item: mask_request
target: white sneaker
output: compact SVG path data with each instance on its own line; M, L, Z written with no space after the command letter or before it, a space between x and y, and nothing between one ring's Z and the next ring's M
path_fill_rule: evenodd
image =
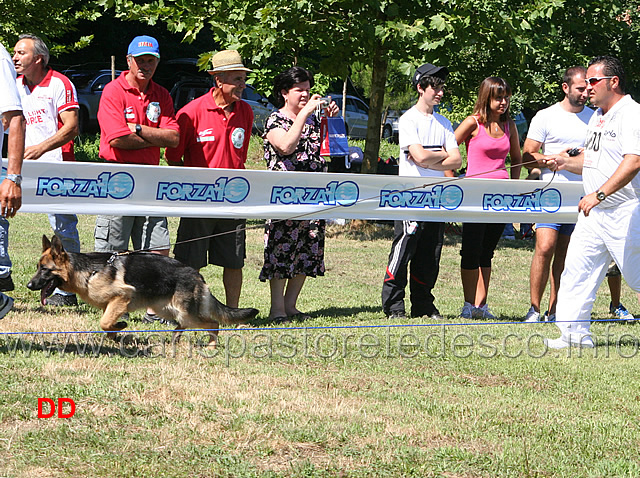
M496 317L489 309L487 304L482 305L484 306L478 307L474 307L472 311L472 316L475 318L494 320L496 319Z
M567 341L566 337L563 335L557 339L544 339L544 343L548 348L553 349L562 349L566 348L570 346L575 347L594 348L595 345L591 337L587 335L583 335L577 340L571 340Z
M0 319L4 318L4 317L12 308L14 303L14 299L8 296L1 292L0 293Z
M534 307L532 306L531 306L525 318L524 322L528 322L531 323L535 322L539 322L541 321L540 314L539 312L535 311Z
M548 311L546 311L543 317L542 321L553 322L557 321L556 320L556 315L555 313L551 314L550 315Z
M468 302L465 301L462 309L460 315L461 318L470 319L473 317L473 311L475 308L473 305Z

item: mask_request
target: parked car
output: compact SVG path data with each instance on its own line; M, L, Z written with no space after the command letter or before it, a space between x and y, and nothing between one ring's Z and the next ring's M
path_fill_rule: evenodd
M77 91L79 106L79 124L80 132L97 131L98 127L97 115L100 98L105 85L112 80L112 70L104 69L99 71L79 70L67 70L63 72L72 82L75 86ZM121 74L121 70L115 70L115 78Z
M277 109L273 104L271 104L267 98L256 91L252 85L246 85L242 97L252 108L254 115L253 132L261 134L264 130L265 123L268 116Z
M366 138L369 107L365 102L358 98L353 96L347 95L346 99L347 101L346 106L345 123L348 136L354 138ZM326 96L331 96L332 100L336 102L341 114L342 112L342 94L336 93L331 93Z
M399 119L406 110L389 110L387 113L387 117L385 123L383 127L383 133L382 137L387 140L394 143L398 143L399 132L398 125Z
M389 141L397 143L399 135L399 130L398 126L399 118L408 110L405 109L401 110L389 110L387 116L385 124L383 128L383 138L388 139ZM523 144L528 131L528 123L523 113L520 112L512 116L515 122L518 132L521 144ZM437 113L441 105L436 105L433 110ZM460 124L456 122L453 125L454 130Z
M192 100L201 96L207 92L213 85L213 81L212 76L205 71L199 69L196 58L177 58L160 62L153 77L153 81L167 89L174 101L174 109L176 112Z
M388 141L393 142L397 142L397 135L394 141L394 123L396 123L396 132L397 130L397 122L398 118L392 115L392 111L389 111L385 120L385 122L382 128L382 138Z
M512 115L516 125L521 145L523 144L525 139L528 132L528 123L525 116L523 112L520 112L515 115Z
M208 92L213 85L213 77L205 71L201 71L197 65L197 58L178 58L164 61L159 64L153 79L157 83L167 89L174 101L174 108L176 112L186 104ZM80 107L79 116L80 132L99 130L97 115L100 98L105 85L111 81L111 70L104 69L97 71L70 69L62 72L69 77L76 87ZM251 85L247 85L243 93L243 99L251 106L254 113L253 132L262 133L267 116L276 109L265 97L256 91ZM116 77L121 74L122 70L116 70Z

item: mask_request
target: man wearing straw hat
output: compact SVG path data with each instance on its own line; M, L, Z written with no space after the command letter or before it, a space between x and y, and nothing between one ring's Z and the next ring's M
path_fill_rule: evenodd
M253 71L244 66L240 55L235 49L217 52L212 59L213 69L208 72L213 76L215 85L209 92L186 105L178 113L177 118L180 128L180 142L177 148L167 148L166 155L168 163L177 166L237 169L244 169L253 122L253 113L249 105L241 100L246 84L247 72ZM242 283L242 272L245 256L245 219L199 218L181 218L174 252L176 259L198 270L208 264L222 266L227 306L238 307Z

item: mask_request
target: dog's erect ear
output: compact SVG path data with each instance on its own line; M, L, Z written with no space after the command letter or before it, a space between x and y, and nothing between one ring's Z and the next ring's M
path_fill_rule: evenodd
M51 247L51 243L47 237L47 236L43 234L42 239L42 251L44 252Z
M57 235L54 235L51 242L51 253L53 257L59 256L65 253L61 240L59 239Z

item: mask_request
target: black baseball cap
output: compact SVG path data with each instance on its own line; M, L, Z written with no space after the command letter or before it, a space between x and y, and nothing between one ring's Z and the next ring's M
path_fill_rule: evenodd
M448 69L445 67L439 67L429 63L426 63L417 68L413 76L412 81L413 86L416 87L418 84L420 79L425 75L436 76L444 80L448 74Z

